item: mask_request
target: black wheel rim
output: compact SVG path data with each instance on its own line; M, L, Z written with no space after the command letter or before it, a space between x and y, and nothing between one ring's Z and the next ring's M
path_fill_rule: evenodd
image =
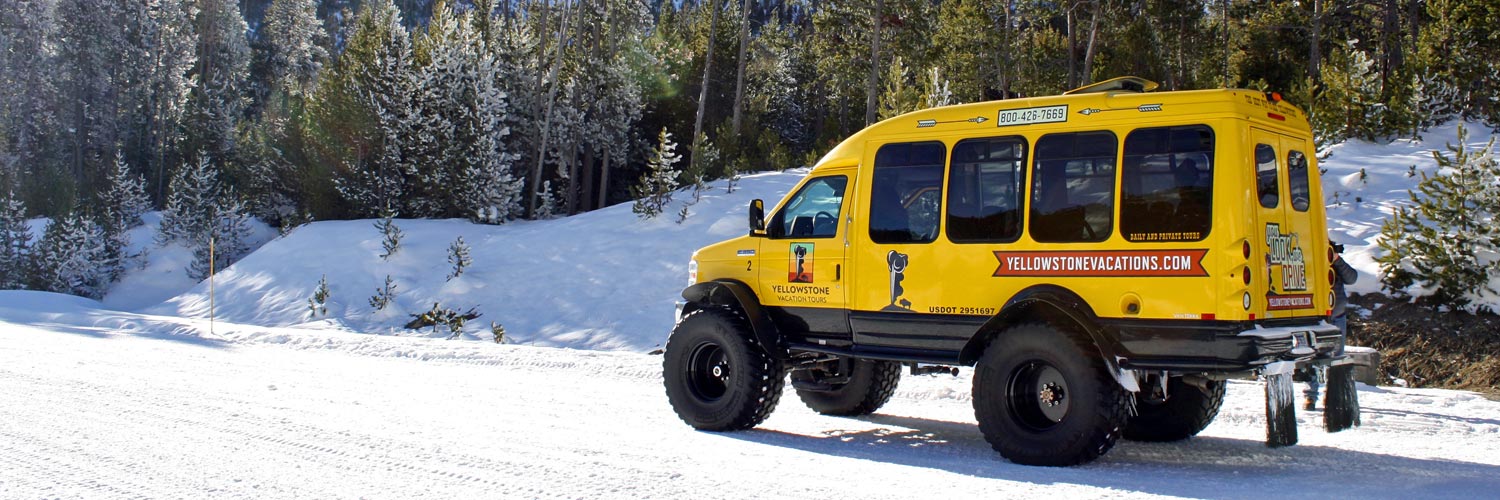
M726 352L717 344L710 342L706 342L698 345L694 348L688 359L689 363L687 377L688 386L695 398L708 402L718 401L728 392L728 386L732 375Z
M1010 376L1006 393L1012 418L1021 425L1032 430L1046 430L1058 425L1066 418L1070 407L1071 394L1066 380L1060 371L1050 364L1041 360L1031 360L1020 365Z

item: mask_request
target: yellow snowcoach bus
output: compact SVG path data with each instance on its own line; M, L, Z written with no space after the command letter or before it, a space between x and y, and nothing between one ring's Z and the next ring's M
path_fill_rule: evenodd
M955 372L957 366L974 366L973 403L981 431L999 453L1018 464L1067 465L1088 462L1105 453L1120 438L1164 442L1189 438L1207 426L1218 413L1228 379L1264 379L1267 399L1267 445L1291 445L1297 438L1290 376L1298 367L1330 366L1325 423L1330 432L1357 425L1358 407L1340 330L1329 323L1334 275L1313 140L1305 113L1275 94L1239 89L1157 92L1153 82L1127 76L1054 96L949 106L910 113L869 126L833 148L769 215L758 199L749 208L749 234L699 249L690 264L691 280L664 352L664 379L671 406L693 428L720 431L753 428L774 410L787 377L803 402L825 415L871 414L889 399L905 365L913 374Z

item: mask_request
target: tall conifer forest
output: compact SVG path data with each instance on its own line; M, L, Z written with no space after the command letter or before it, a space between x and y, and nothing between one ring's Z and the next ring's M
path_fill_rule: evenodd
M7 0L0 3L0 203L29 217L86 217L110 230L123 201L180 211L186 197L171 193L198 176L215 185L214 212L247 213L275 225L348 218L467 218L483 224L578 213L632 200L665 134L680 138L681 186L753 171L808 165L838 141L874 121L928 106L1053 94L1115 76L1134 75L1161 82L1164 89L1238 87L1277 91L1312 113L1319 143L1410 137L1435 124L1459 118L1500 126L1500 3L1488 0L174 0Z

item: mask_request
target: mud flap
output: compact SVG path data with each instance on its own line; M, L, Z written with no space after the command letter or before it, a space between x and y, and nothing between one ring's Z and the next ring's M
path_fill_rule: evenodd
M1298 442L1295 408L1295 397L1292 379L1294 364L1290 362L1278 362L1267 366L1262 373L1265 379L1267 431L1266 445L1273 448L1294 445Z
M1327 386L1324 404L1324 424L1327 432L1338 432L1360 425L1360 409L1357 391L1353 374L1354 365L1350 364L1330 366L1327 371Z

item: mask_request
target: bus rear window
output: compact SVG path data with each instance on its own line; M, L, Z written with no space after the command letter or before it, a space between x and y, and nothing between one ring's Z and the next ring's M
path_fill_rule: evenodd
M1122 195L1120 220L1121 230L1126 240L1134 242L1183 241L1199 241L1206 237L1212 223L1212 197L1214 138L1212 130L1205 125L1138 129L1127 135L1121 175Z
M1029 230L1033 239L1039 242L1095 242L1107 239L1113 228L1114 179L1117 144L1116 136L1111 131L1051 134L1040 138L1035 147Z
M1305 153L1293 150L1288 152L1287 164L1288 170L1288 182L1289 194L1292 200L1292 208L1300 213L1308 211L1310 204L1309 164Z

